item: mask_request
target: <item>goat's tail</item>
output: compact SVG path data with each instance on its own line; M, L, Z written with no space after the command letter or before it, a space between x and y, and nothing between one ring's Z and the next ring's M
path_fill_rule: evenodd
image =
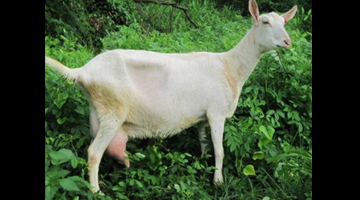
M58 71L66 78L69 80L73 81L77 79L78 75L78 73L79 69L73 69L69 68L57 61L53 59L46 56L45 57L45 64Z

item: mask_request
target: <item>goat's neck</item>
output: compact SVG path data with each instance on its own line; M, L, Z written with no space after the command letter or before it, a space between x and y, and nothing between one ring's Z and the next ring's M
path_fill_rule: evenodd
M229 63L234 76L238 81L242 86L249 77L253 71L263 54L260 49L259 45L256 44L255 39L255 33L253 27L247 34L239 43L238 45L231 50L225 54Z

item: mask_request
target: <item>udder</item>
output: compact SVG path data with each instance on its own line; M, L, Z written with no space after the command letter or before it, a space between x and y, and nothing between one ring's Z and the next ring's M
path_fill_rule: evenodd
M128 137L126 133L122 128L115 136L107 148L107 153L111 156L120 161L128 168L130 167L130 162L128 156L125 151L126 151L126 146L128 139Z

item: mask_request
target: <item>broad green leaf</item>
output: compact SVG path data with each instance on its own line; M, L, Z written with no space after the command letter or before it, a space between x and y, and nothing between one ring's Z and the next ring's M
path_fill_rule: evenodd
M47 186L45 189L45 200L52 200L57 191L57 188L55 187Z
M59 165L67 162L74 158L75 156L70 150L66 149L62 149L56 152L50 152L49 154L51 158L51 161L53 165Z
M229 129L235 133L237 133L237 131L236 127L232 126L228 127L231 128Z
M67 120L67 117L62 117L64 118L59 118L57 119L57 123L60 125L64 124Z
M133 179L129 181L130 186L134 186L135 185L135 181Z
M276 112L274 110L271 110L267 111L266 115L267 113L267 116L270 116L274 114Z
M276 130L272 127L270 126L264 127L266 126L260 126L260 128L259 128L261 133L263 133L266 137L268 139L271 141L272 141L275 131Z
M122 181L120 181L119 184L119 186L124 187L122 188L126 187L126 183Z
M248 165L244 168L243 173L247 176L255 176L256 174L255 169L253 165Z
M69 96L69 94L65 92L60 93L58 94L58 98L54 100L54 104L58 107L57 108L61 109L62 107L65 103Z
M57 176L60 177L64 177L68 175L69 173L70 175L70 171L66 170L61 170L57 171Z
M150 157L151 163L156 163L156 158L154 154L155 153L150 153Z
M145 155L141 153L136 153L135 156L141 160L147 157L145 156L147 155Z
M181 192L181 188L180 185L176 184L174 184L175 191L176 190L179 194Z
M60 185L64 190L69 191L80 191L80 190L75 182L69 178L64 179L60 180Z
M75 157L71 159L71 166L75 169L77 167L78 163L78 159Z
M75 113L76 112L84 116L85 116L85 112L86 113L84 108L80 107L78 107L75 109Z
M261 149L263 149L263 147L267 144L271 142L268 138L263 136L264 137L261 137L258 143L258 147Z
M237 146L237 144L236 143L232 143L230 147L230 151L233 152L236 150Z
M253 156L253 160L261 160L265 158L265 156L263 152L255 152Z
M276 115L277 113L280 117L285 118L285 114L280 110L277 110L276 113Z
M144 188L143 184L140 182L139 181L135 181L136 185L140 188Z
M267 130L265 126L260 126L259 129L261 133L266 133L267 135Z

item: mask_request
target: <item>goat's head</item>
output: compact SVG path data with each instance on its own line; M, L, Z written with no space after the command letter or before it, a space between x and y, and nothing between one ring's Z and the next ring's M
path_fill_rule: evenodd
M255 34L255 41L260 47L261 51L268 51L276 48L276 46L289 47L291 44L291 40L287 32L284 27L287 22L293 18L297 10L297 6L294 6L291 10L284 14L280 15L276 13L272 12L267 14L260 15L259 9L256 0L249 0L249 10L252 16Z

